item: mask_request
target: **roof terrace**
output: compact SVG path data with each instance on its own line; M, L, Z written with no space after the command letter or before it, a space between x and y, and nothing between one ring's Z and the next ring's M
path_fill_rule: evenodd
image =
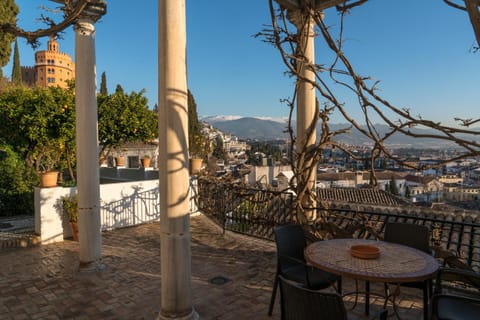
M1 249L0 254L2 265L0 272L0 319L156 319L160 310L160 290L162 279L160 268L160 227L157 222L102 233L104 271L97 272L78 271L78 242L71 241L22 249L17 248ZM279 297L272 317L267 317L267 312L275 269L275 250L273 242L225 231L203 215L191 217L192 271L192 282L193 304L202 319L280 319ZM421 315L421 291L402 288L398 303L400 315L405 319L418 319ZM363 314L362 295L359 304L355 309L349 311L350 319L367 319ZM371 298L372 312L381 307L383 299ZM354 281L345 278L344 285L345 291L353 291ZM347 307L352 306L353 296L345 297ZM373 292L382 292L383 285L372 286Z

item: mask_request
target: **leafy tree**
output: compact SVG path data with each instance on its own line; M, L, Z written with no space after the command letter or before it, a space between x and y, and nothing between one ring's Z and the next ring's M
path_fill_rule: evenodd
M11 51L11 44L16 38L13 34L6 32L1 31L0 34L0 80L3 76L2 67L6 65L10 59ZM19 11L18 7L14 0L2 0L0 3L0 25L6 23L16 24L16 17Z
M279 145L268 142L252 142L250 145L251 147L249 151L247 151L248 163L254 165L261 165L262 161L257 156L256 158L255 153L260 152L268 156L273 158L274 161L280 161L282 158L282 151Z
M409 187L408 184L405 188L405 196L406 198L410 198L411 196L411 192Z
M122 86L119 84L118 83L115 90L115 94L116 93L124 94L124 90Z
M396 195L400 194L399 193L396 181L395 176L392 175L391 179L388 185L388 190L391 194Z
M100 94L103 95L108 95L107 82L105 70L103 73L102 71L101 77Z
M15 85L17 86L22 85L22 76L20 60L19 52L18 47L18 42L19 41L15 40L14 52L13 65L11 78L11 82Z
M98 97L98 107L99 117L98 123L99 139L101 146L100 154L104 154L109 152L113 149L118 148L127 143L140 141L145 142L150 141L157 137L158 127L158 122L156 113L148 109L148 100L144 95L144 91L136 92L132 92L126 95L118 84L115 94Z
M74 162L75 128L74 99L73 92L59 87L36 88L13 87L0 94L0 119L3 123L0 127L0 142L12 146L13 150L25 160L27 166L34 168L38 172L44 170L65 168Z
M221 135L217 136L214 142L214 146L213 149L212 154L215 158L220 159L226 160L227 159L226 154L224 150L224 146L222 137L220 136Z
M12 147L5 145L0 145L0 216L7 216L24 214L31 215L34 211L34 200L33 187L38 184L38 179L33 169L26 166L24 161L13 151Z
M201 132L202 126L201 122L198 119L197 106L193 95L189 89L188 92L188 127L189 133L188 137L189 141L189 150L190 156L205 159L210 150L209 149L210 144L208 140L208 137L204 137Z

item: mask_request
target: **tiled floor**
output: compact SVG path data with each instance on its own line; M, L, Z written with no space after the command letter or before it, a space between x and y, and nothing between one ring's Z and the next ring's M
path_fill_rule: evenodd
M107 269L101 272L78 272L78 243L68 240L58 244L26 248L5 248L0 250L0 319L156 319L160 308L160 259L159 224L150 224L103 233L103 259ZM279 295L273 317L266 317L275 267L275 249L273 243L231 233L223 235L220 229L202 215L191 218L192 256L192 286L194 307L202 319L279 319ZM402 289L399 304L399 312L404 319L421 319L421 291ZM350 314L350 319L367 319L362 313L364 305L360 304ZM229 280L224 285L213 284L208 280L221 275ZM383 299L372 299L372 314L380 307ZM353 281L344 279L345 291L353 290ZM384 286L376 285L373 290L381 290ZM352 300L353 296L345 299Z

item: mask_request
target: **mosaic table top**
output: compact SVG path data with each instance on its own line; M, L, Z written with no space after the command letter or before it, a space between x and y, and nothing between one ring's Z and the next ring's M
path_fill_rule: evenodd
M356 279L383 282L412 282L425 280L433 277L439 268L438 262L431 256L423 252L410 247L382 241L355 239L335 239L331 240L319 241L309 245L305 250L305 257L308 263L317 268L336 274ZM380 250L380 254L378 258L372 259L361 259L352 256L350 252L350 246L360 244L377 246Z

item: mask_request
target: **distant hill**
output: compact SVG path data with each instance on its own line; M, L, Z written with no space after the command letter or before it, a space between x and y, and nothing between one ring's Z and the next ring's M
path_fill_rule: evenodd
M268 140L287 139L288 135L285 131L287 127L287 119L283 118L262 118L250 117L228 116L215 116L213 117L202 117L201 120L210 124L222 131L236 136L242 139L258 140L263 141ZM396 147L427 148L446 148L454 146L451 142L432 139L417 139L399 134L394 134L388 141L388 145ZM339 142L354 145L368 145L372 143L355 129L349 134L344 134L337 136L336 140ZM330 124L331 131L347 128L348 124ZM387 125L376 125L375 128L381 134L388 131ZM432 130L420 129L413 129L415 133L431 134Z
M225 120L219 117L209 117L205 118L201 118L201 120L211 124L216 128L223 132L232 134L242 139L261 140L268 140L287 139L288 137L286 133L284 133L287 127L287 121L282 122L278 121L256 118L250 117L234 118L231 120Z

